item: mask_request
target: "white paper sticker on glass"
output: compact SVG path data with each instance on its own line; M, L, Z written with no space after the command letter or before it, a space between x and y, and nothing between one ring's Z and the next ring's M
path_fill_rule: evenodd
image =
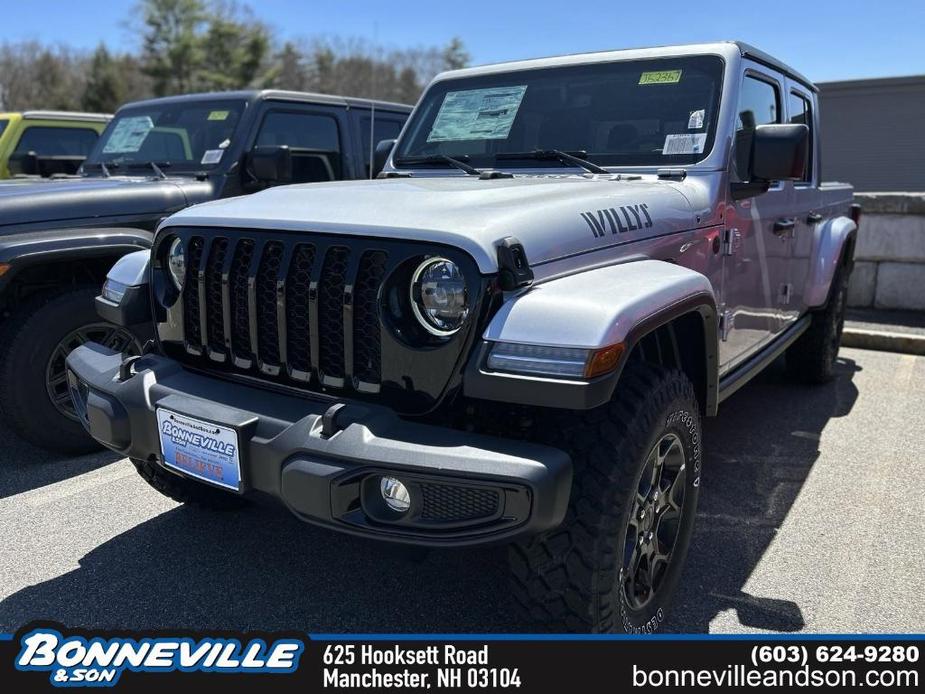
M688 124L688 129L691 130L701 129L704 127L705 111L704 109L694 111L690 112Z
M121 118L116 124L103 149L103 153L112 154L138 152L149 132L154 126L152 119L147 116Z
M223 149L213 149L211 150L206 150L204 153L200 163L203 165L217 164L221 161L224 151Z
M525 85L447 92L426 142L456 141L486 139L507 139L527 87Z
M666 136L662 151L662 155L696 154L702 153L706 142L706 133L693 133L691 134L670 134Z

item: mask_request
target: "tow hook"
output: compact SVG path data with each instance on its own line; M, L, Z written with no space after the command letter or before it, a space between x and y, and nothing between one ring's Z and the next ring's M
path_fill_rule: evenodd
M347 406L346 403L337 403L327 409L322 416L321 438L328 439L341 430L337 423L337 415L343 408Z
M144 356L142 355L134 355L125 358L121 363L119 368L118 381L122 382L126 381L135 375L134 364Z

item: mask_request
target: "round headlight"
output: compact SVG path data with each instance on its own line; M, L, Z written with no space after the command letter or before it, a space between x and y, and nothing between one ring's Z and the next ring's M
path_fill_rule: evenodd
M186 275L186 260L183 241L178 237L171 242L167 257L167 267L171 278L178 291L182 291Z
M438 336L448 336L459 330L469 313L469 304L465 281L459 268L454 262L444 258L430 258L419 265L412 276L411 285L411 303L416 318L427 331Z

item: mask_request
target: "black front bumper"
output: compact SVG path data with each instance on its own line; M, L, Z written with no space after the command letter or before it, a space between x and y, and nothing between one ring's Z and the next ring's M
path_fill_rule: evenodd
M156 414L158 407L236 429L240 445L242 493L262 492L278 498L301 519L363 536L428 545L449 546L505 541L558 526L564 517L571 487L572 465L567 453L550 447L407 421L388 409L372 405L310 399L228 382L185 370L176 362L158 355L146 355L126 369L121 356L93 343L74 350L67 359L72 395L88 431L100 443L129 457L163 464ZM395 514L383 506L378 481L384 473L399 479L411 490L412 506L405 514Z

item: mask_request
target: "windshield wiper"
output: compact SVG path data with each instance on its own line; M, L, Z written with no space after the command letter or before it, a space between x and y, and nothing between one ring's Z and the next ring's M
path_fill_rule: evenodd
M96 162L87 164L86 161L83 165L85 170L88 166L93 167L98 167L102 173L105 178L111 177L110 169L104 162L100 161L101 162ZM119 166L116 164L112 164L113 169Z
M434 154L432 155L427 155L397 158L395 163L399 165L405 164L430 163L446 163L465 172L466 174L480 176L484 172L458 159L442 154Z
M521 152L499 153L495 156L497 160L508 159L533 159L543 161L558 161L565 164L572 164L580 167L592 173L599 174L610 174L611 172L604 168L594 163L589 161L583 157L587 156L587 152L583 151L572 153L556 149L549 150L535 150L527 152Z
M164 168L168 168L172 165L171 162L163 162L148 161L144 162L141 162L129 164L127 168L151 168L160 179L166 179L167 177L163 170Z

